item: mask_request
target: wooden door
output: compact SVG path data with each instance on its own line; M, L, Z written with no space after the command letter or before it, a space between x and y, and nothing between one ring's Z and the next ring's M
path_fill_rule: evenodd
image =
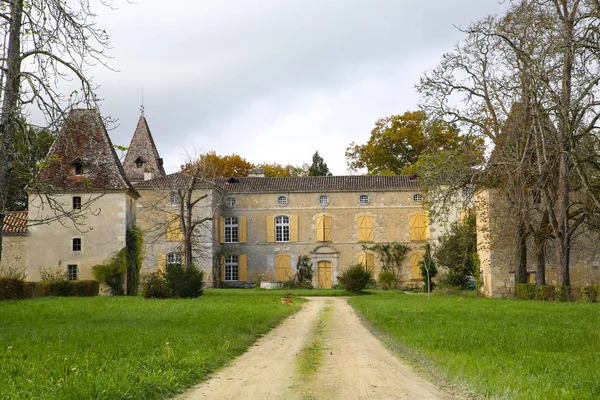
M332 266L331 262L327 261L319 261L318 264L318 288L332 288Z

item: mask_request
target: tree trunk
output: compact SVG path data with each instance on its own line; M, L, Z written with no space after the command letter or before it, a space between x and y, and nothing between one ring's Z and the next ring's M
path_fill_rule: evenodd
M7 199L10 175L14 154L14 138L17 126L18 117L19 97L21 73L21 32L23 12L23 0L14 0L10 7L10 14L11 16L8 43L8 47L6 55L6 84L2 106L2 114L0 118L0 136L1 140L0 145L0 259L2 255L2 232Z
M537 286L543 285L547 284L545 282L545 238L537 235L534 238L535 247L536 271L536 282L535 282Z
M518 228L517 238L518 242L517 251L517 255L518 265L515 272L515 279L517 284L522 283L527 283L527 237L528 235L524 223L520 222Z

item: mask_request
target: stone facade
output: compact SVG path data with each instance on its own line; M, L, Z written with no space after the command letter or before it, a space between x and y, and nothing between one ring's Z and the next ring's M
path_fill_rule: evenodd
M477 232L477 241L478 253L480 260L484 295L491 297L513 297L515 286L515 269L517 262L516 220L511 214L511 210L501 191L497 189L483 189L476 192ZM594 233L581 231L575 235L571 245L570 258L570 277L572 286L592 285L600 282L600 252L597 248L598 235ZM546 246L546 285L557 285L555 261L551 239ZM527 276L529 282L535 282L535 263L533 249L533 242L530 238L527 244Z

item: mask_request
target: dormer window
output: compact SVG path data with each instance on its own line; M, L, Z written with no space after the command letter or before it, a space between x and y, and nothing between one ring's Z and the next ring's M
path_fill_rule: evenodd
M84 174L84 166L83 162L79 159L75 159L71 164L73 167L73 173L76 175L80 175Z
M136 168L142 168L145 162L144 161L141 157L138 157L135 161Z

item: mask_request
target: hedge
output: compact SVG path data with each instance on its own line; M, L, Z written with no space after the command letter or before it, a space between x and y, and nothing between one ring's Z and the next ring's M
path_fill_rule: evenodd
M13 278L0 278L0 300L4 300L33 298L47 296L61 296L65 297L74 296L82 297L87 296L96 296L99 292L99 282L92 280L80 280L76 281L62 280L54 281L26 282L22 280Z
M558 301L571 301L596 302L600 300L600 285L592 285L576 287L568 286L559 286L543 285L537 286L532 283L525 284L516 284L515 298L521 300L533 300Z

